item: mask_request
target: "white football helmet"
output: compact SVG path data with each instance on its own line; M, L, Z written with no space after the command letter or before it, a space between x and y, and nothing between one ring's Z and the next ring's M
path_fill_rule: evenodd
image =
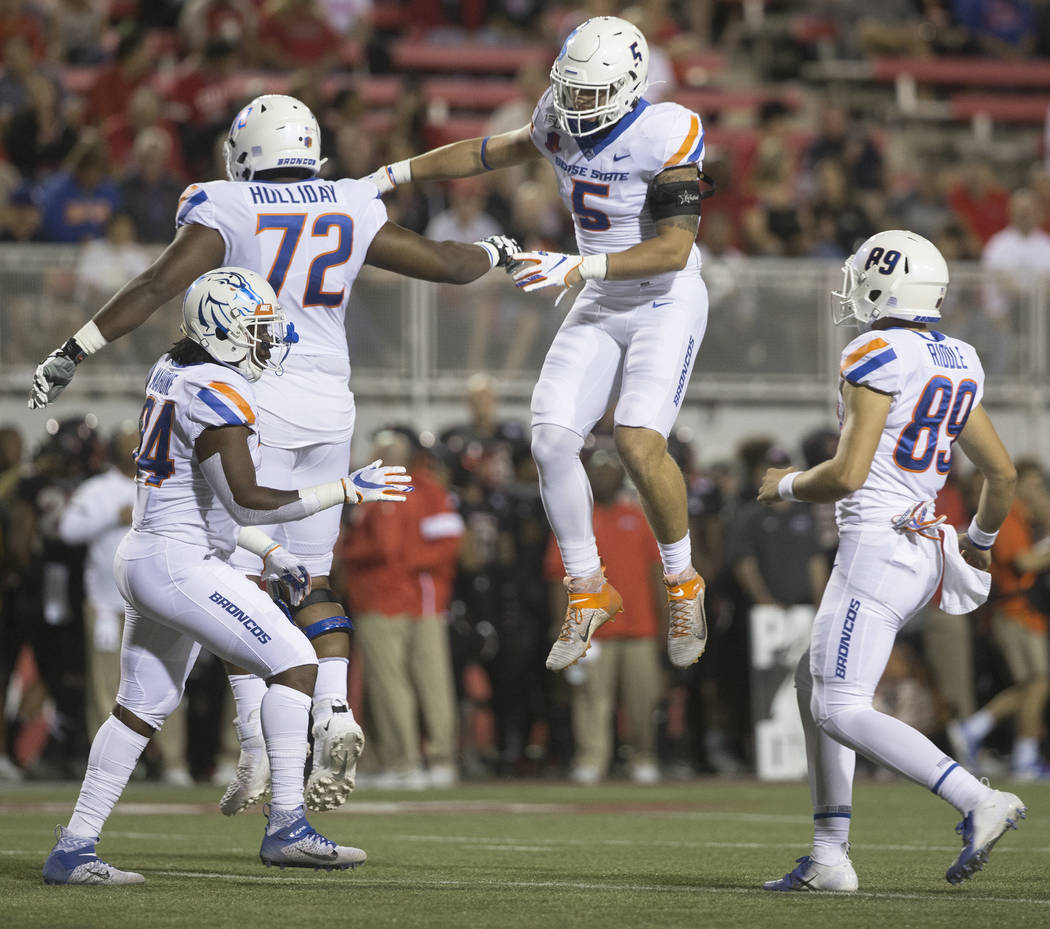
M589 19L569 34L550 71L553 102L560 128L574 137L589 135L614 124L634 108L648 86L649 52L646 39L634 25L617 17L603 16Z
M233 181L251 181L260 171L287 168L291 173L302 172L315 177L326 159L321 159L319 126L315 117L305 104L293 97L275 94L258 96L242 109L234 119L223 148L228 178Z
M256 382L266 368L283 373L282 365L291 344L298 341L298 336L278 305L274 290L261 275L243 268L223 267L203 274L190 286L184 297L181 329L183 333L206 350L216 360L235 368L249 381Z
M939 320L949 281L947 264L938 249L928 240L912 232L904 230L887 230L868 238L843 267L844 279L841 292L832 292L841 302L834 314L834 322L839 325L852 321L865 325L887 317L932 324Z

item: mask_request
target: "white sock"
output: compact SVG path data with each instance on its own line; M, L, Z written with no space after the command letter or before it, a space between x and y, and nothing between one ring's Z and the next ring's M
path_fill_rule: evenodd
M311 701L309 696L295 689L279 684L273 684L268 687L261 706L261 719L271 771L271 807L278 809L293 809L304 805L304 771L307 752L307 731Z
M566 428L550 424L537 424L532 431L532 451L537 465L542 502L559 547L567 575L571 577L586 577L601 571L601 566L593 531L593 498L590 484L579 456L584 437Z
M996 721L992 714L986 710L981 710L976 713L961 723L963 730L970 739L980 742L995 728Z
M330 657L319 659L316 682L313 693L313 714L315 723L326 720L331 714L332 700L347 701L347 680L349 659L342 657Z
M234 698L237 716L234 724L242 750L260 757L265 751L265 742L263 738L261 723L261 705L267 691L267 685L260 677L248 674L228 675L231 690Z
M681 540L666 545L658 542L664 573L669 577L675 577L691 566L691 543L689 531Z
M1012 766L1015 771L1032 767L1038 763L1039 759L1038 740L1032 737L1015 738L1012 755Z
M851 821L852 785L855 767L856 753L821 731L812 715L811 704L812 693L807 684L811 681L807 665L800 671L806 681L796 680L796 694L805 737L808 776L814 812L812 858L821 864L832 865L840 863L846 857ZM808 663L808 651L801 660Z
M986 796L991 792L990 788L983 784L951 758L944 757L938 765L931 777L930 789L964 814L973 809Z
M103 826L126 786L139 758L149 742L149 737L138 734L110 714L98 730L92 743L86 772L73 814L66 828L78 836L100 838Z

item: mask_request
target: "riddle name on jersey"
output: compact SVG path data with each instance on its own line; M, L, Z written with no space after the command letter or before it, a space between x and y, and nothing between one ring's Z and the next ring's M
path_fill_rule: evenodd
M942 488L951 468L952 446L964 428L971 410L983 400L985 373L975 349L970 344L937 331L926 331L902 327L868 332L853 339L843 350L840 377L846 382L890 395L893 399L867 480L860 489L837 503L839 525L859 524L864 516L883 511L897 513L918 502L933 500Z

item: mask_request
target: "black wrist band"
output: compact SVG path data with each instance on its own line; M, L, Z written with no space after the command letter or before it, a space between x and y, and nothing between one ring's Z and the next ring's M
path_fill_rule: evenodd
M86 356L86 354L73 337L70 337L62 347L61 352L71 358L77 366Z

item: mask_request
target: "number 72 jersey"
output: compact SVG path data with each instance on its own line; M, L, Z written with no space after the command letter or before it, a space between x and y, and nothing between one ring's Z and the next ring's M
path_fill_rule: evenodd
M884 513L891 517L917 502L934 500L944 484L951 467L953 444L963 430L971 411L984 397L984 371L973 346L937 331L923 331L903 327L869 331L850 342L843 351L840 372L841 380L889 395L893 399L867 480L859 490L837 503L837 518L840 526L868 522Z

